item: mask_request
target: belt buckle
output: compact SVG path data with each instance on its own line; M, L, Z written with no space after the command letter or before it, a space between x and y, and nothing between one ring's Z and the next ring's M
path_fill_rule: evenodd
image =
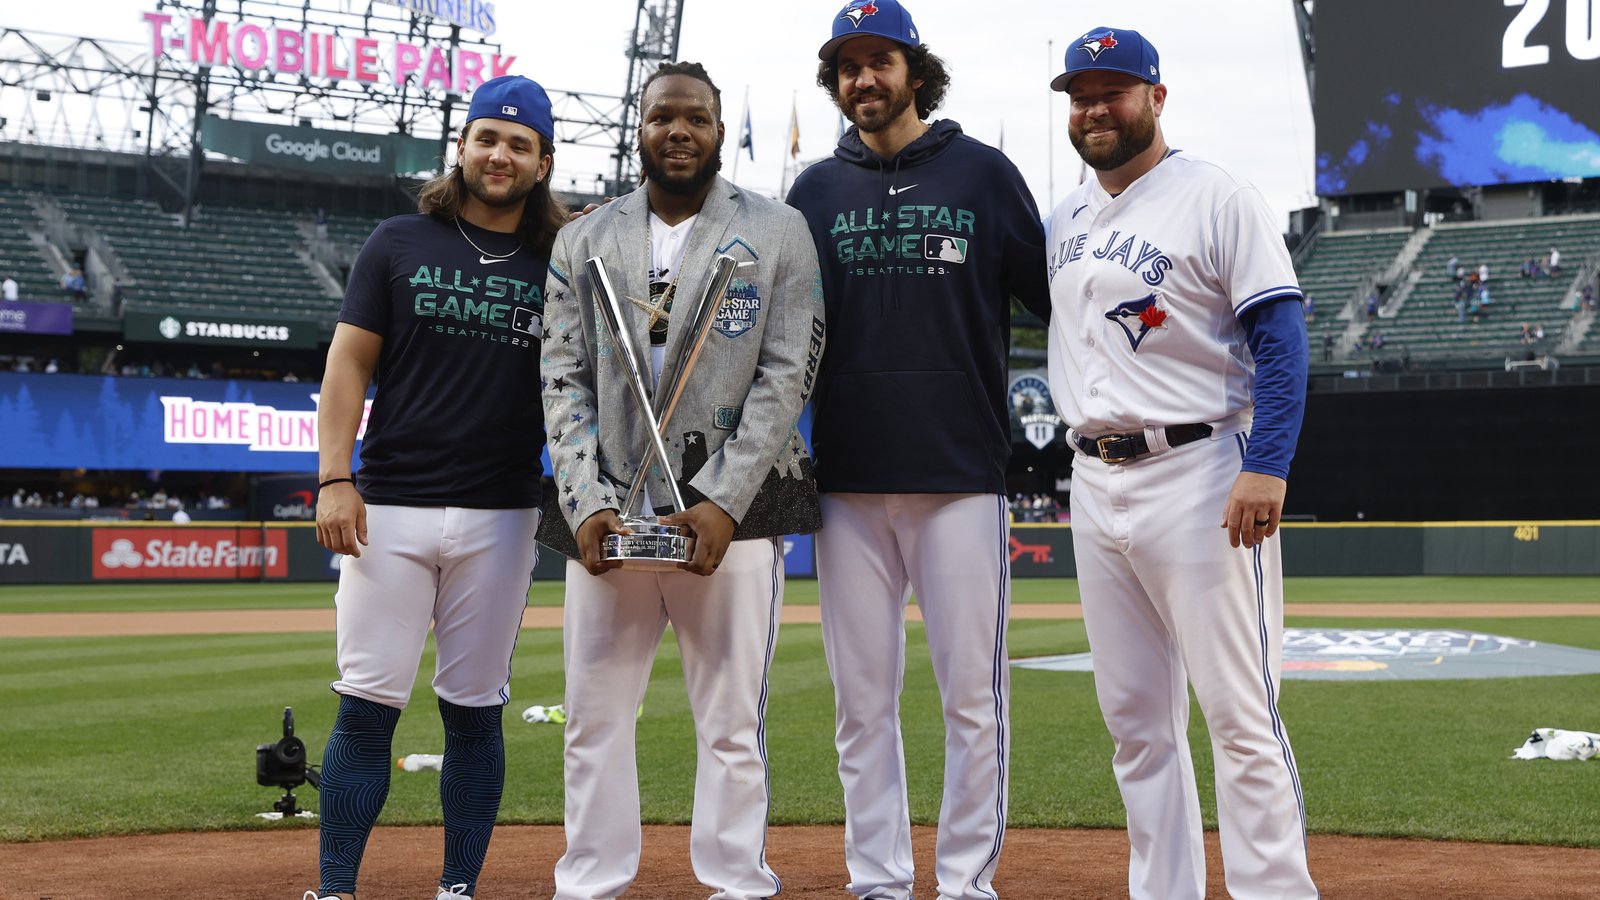
M1096 451L1101 461L1107 464L1113 464L1123 462L1134 458L1133 454L1121 456L1110 456L1108 450L1108 444L1114 441L1126 439L1126 435L1114 435L1101 436L1095 440Z

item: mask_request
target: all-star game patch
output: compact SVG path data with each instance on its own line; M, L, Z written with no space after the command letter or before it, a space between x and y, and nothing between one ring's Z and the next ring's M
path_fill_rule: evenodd
M730 284L724 301L713 324L713 329L727 338L734 338L751 330L754 326L761 310L762 300L756 285L735 277Z
M1600 674L1600 651L1457 629L1367 629L1285 628L1282 676L1287 679L1343 681L1374 681L1500 678ZM1054 671L1093 672L1091 652L1012 660L1013 667Z

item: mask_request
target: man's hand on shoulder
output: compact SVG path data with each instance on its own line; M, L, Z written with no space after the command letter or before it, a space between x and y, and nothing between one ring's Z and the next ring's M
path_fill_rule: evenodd
M603 204L589 203L582 210L570 212L567 220L569 223L577 220L599 209L604 203L608 203L616 198L606 196L603 200Z

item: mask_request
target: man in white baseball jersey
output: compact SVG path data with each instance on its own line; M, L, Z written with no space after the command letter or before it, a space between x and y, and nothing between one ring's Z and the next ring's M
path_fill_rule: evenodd
M820 257L831 335L819 380L813 433L823 517L817 548L822 630L836 698L836 743L846 810L846 855L851 891L862 898L910 898L914 874L899 703L905 665L905 608L913 591L922 615L945 718L944 777L935 864L939 895L948 898L992 898L1007 811L1009 670L1005 643L1011 593L1005 472L1011 452L1006 373L1011 297L1048 319L1042 226L1022 175L1001 152L968 136L951 120L924 121L941 103L950 78L898 0L854 0L833 16L831 36L821 47L817 81L852 123L832 156L801 173L787 200L805 214Z
M510 664L536 558L535 532L540 516L539 450L544 436L542 409L536 393L549 248L567 213L549 190L554 135L550 101L540 85L522 76L502 76L476 88L457 150L460 163L422 188L417 215L394 217L380 224L362 248L351 273L329 353L318 412L320 476L317 517L318 543L341 555L337 605L338 714L323 757L321 781L321 887L305 897L352 898L366 841L388 791L393 731L411 692L431 620L438 649L434 688L444 726L445 749L440 789L445 832L444 869L436 894L456 900L473 894L501 799L505 765L500 713L509 697ZM377 384L356 473L349 469L369 381L376 371Z
M796 425L821 359L824 331L815 251L798 212L718 178L724 133L719 92L699 63L663 63L641 87L639 144L644 185L562 229L551 256L542 366L544 400L557 492L540 534L546 544L567 554L564 633L566 849L554 870L558 900L597 900L621 896L637 874L642 847L634 728L659 643L670 623L680 651L698 746L690 856L695 875L721 900L753 900L776 895L781 885L765 859L768 797L764 710L784 585L783 534L815 532L820 520L809 458ZM651 346L649 380L666 387L675 381L695 304L706 288L712 260L725 252L741 264L664 430L668 462L648 458L649 435L610 334L597 315L598 297L584 261L603 256L634 347ZM603 538L623 531L622 508L634 480L644 479L647 503L671 514L669 477L677 482L688 509L660 520L692 529L695 554L682 571L621 570L600 551Z
M1050 386L1076 446L1071 501L1075 557L1100 706L1116 745L1113 764L1125 804L1131 845L1130 894L1136 900L1182 900L1205 895L1202 824L1187 734L1191 682L1210 730L1226 883L1233 898L1295 900L1319 896L1306 867L1304 805L1287 732L1277 708L1281 654L1282 584L1277 530L1303 407L1307 359L1301 296L1283 241L1259 192L1227 171L1167 145L1158 122L1167 96L1154 47L1133 30L1101 27L1070 42L1063 73L1050 86L1070 95L1069 138L1095 174L1054 210L1046 230L1053 315L1049 337Z

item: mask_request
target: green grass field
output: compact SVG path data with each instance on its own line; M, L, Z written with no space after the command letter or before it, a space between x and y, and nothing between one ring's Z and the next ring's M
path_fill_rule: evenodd
M251 814L268 809L278 792L254 784L254 746L277 739L283 706L294 706L299 733L318 760L335 710L332 634L0 640L0 701L9 740L0 778L0 841L138 832L301 826L264 823ZM1600 807L1590 801L1597 763L1511 762L1508 755L1536 725L1600 730L1600 675L1555 678L1361 683L1286 681L1281 706L1295 743L1313 832L1600 846ZM1110 747L1088 675L1020 670L1013 672L1012 825L1120 827L1123 813L1109 766ZM768 733L775 823L839 823L842 813L832 742L832 691L816 625L783 627L772 675ZM562 811L560 728L522 723L519 712L528 705L560 702L562 688L559 631L526 631L519 644L506 726L509 772L502 822L557 823ZM0 588L0 612L308 607L328 604L331 586L210 586ZM645 817L654 822L687 822L691 808L693 737L678 659L670 636L661 649L640 727L640 772ZM1291 579L1290 601L1478 601L1593 600L1600 596L1600 579ZM942 757L938 700L920 626L911 626L903 707L913 815L922 824L936 820ZM1600 617L1425 620L1498 634L1600 649ZM441 751L442 734L429 685L431 649L393 747L396 754ZM1081 621L1016 621L1009 634L1013 657L1087 650ZM384 823L437 823L437 773L396 773ZM1208 821L1215 822L1209 782L1210 752L1197 709L1191 733ZM1076 600L1072 582L1017 582L1017 602ZM815 582L791 582L788 603L815 603ZM559 603L556 585L539 585L533 595L540 604ZM1358 619L1291 619L1291 625L1350 625ZM316 809L315 790L298 790L303 805Z
M0 587L0 613L314 608L331 605L334 585L330 583L302 583L186 585L154 584L99 585L45 585ZM1305 577L1285 579L1287 602L1484 602L1600 602L1600 577L1455 577L1425 576L1388 578L1372 577L1350 578ZM1017 579L1013 587L1014 603L1078 602L1077 584L1072 579ZM815 580L789 580L784 603L794 605L815 605L818 597ZM529 593L531 606L560 607L562 595L561 582L536 582Z

